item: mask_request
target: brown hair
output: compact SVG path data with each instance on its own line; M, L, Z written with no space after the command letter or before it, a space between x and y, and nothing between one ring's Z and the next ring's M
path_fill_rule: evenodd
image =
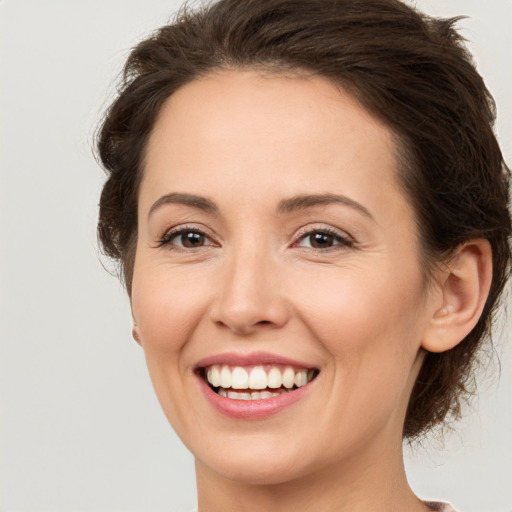
M426 16L396 0L222 0L195 11L183 9L172 24L163 27L133 50L126 63L118 97L107 112L97 138L99 156L108 176L101 196L98 229L99 239L106 254L119 260L127 289L130 294L137 234L137 195L144 164L144 151L155 120L165 100L183 85L216 69L258 67L275 71L304 70L327 78L340 85L389 126L399 141L399 179L416 211L426 273L462 243L477 236L489 240L493 254L493 278L490 293L480 320L465 340L448 352L427 354L411 397L404 427L404 437L412 438L442 422L449 413L458 416L472 378L477 349L490 334L493 315L510 271L511 249L510 245L511 221L508 208L510 175L504 163L493 129L495 114L494 102L454 26L458 19L443 20Z

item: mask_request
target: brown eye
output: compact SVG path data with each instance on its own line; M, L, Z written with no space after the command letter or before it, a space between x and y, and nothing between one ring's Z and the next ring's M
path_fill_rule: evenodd
M183 228L169 233L163 237L159 244L160 247L165 246L169 246L170 248L183 249L194 249L212 245L214 244L206 234L196 229Z
M335 244L335 237L328 233L316 232L309 235L309 240L311 247L319 249L331 247Z
M182 233L177 236L174 242L177 245L181 245L182 247L189 248L201 247L201 246L205 245L205 235L200 233L191 231L187 231ZM178 241L181 243L176 243Z
M318 250L336 248L344 248L353 246L353 241L349 238L342 235L337 232L326 230L313 230L303 234L296 245L299 247L303 247Z

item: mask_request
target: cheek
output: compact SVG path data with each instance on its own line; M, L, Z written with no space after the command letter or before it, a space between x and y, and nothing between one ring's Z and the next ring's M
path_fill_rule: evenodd
M135 266L132 290L132 309L139 331L149 374L158 399L169 421L177 431L185 431L187 408L191 400L183 384L191 377L190 368L183 362L188 359L184 355L188 349L188 343L204 315L207 302L207 280L195 278L184 272L177 272L166 264L146 265L141 261Z
M416 313L420 299L421 282L415 280L414 274L409 274L409 280L402 283L399 277L390 274L388 279L383 278L384 273L367 272L360 275L348 272L343 276L328 279L329 283L317 278L301 290L296 290L296 297L302 296L301 313L304 322L329 355L331 362L326 368L325 373L335 406L317 414L314 420L328 432L334 423L339 441L350 440L349 445L355 447L358 442L365 442L393 418L398 424L403 420L401 415L408 400L411 379L415 377L413 367L419 348L421 336L421 321Z
M421 343L422 321L420 316L423 288L420 274L410 271L398 272L374 266L373 269L337 271L328 276L317 276L295 291L295 297L302 297L300 314L310 330L331 357L333 386L339 387L345 394L356 395L364 403L365 397L378 396L383 389L396 391L396 397L388 395L385 400L395 400L404 389Z
M162 356L175 353L183 347L204 314L208 302L207 285L207 280L200 277L200 273L187 274L186 272L174 272L164 265L146 266L141 264L135 267L132 291L132 306L133 314L141 335L143 348L147 352L157 352Z

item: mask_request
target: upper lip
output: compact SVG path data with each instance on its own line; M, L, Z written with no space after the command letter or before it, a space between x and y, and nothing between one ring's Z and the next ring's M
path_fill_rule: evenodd
M311 369L316 368L310 364L299 361L295 359L275 354L264 352L255 352L246 354L229 352L227 353L221 353L206 357L197 362L196 368L203 368L215 365L241 366L274 365L290 366L295 368L304 369Z

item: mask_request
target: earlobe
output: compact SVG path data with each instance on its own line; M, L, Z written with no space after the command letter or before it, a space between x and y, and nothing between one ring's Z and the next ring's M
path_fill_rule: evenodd
M141 339L140 331L138 327L137 322L132 311L132 337L140 346L142 342Z
M140 345L141 345L141 339L139 330L136 324L134 323L132 327L132 336L135 341Z
M489 242L484 239L473 239L461 245L450 260L438 281L440 290L440 301L435 306L430 320L422 341L422 347L431 352L442 352L453 348L469 334L479 319L485 304L489 291L492 279L492 252Z

